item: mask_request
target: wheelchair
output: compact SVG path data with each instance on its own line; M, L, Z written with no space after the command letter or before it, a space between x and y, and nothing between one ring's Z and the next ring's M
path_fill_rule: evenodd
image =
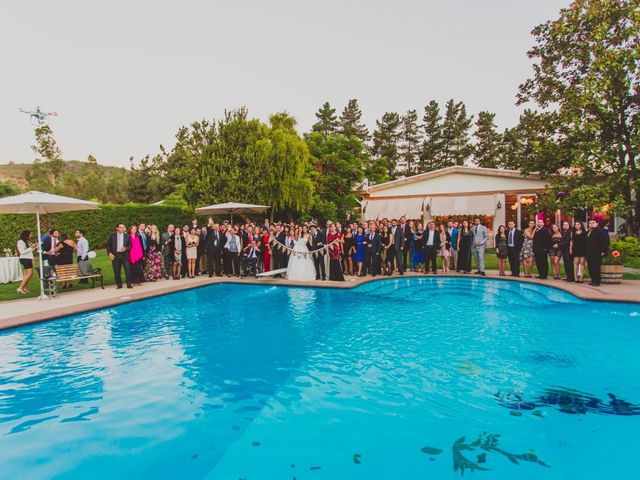
M246 277L252 275L256 278L258 274L263 272L263 266L262 262L259 258L249 259L245 253L240 258L239 265L240 263L240 278Z

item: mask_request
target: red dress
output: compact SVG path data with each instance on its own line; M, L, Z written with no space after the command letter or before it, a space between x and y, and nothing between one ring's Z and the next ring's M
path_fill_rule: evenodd
M266 272L270 271L271 254L270 249L269 241L270 239L270 235L266 235L262 237L262 242L264 250L263 251L263 255L264 271Z

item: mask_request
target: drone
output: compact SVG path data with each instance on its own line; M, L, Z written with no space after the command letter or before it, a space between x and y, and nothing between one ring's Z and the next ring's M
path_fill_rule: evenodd
M38 105L35 109L30 111L20 108L20 112L30 115L30 121L31 125L38 127L45 125L48 118L54 116L58 116L57 112L45 112L41 110Z

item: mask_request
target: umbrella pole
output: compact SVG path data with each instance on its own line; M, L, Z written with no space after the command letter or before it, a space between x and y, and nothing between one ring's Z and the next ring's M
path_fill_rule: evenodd
M38 238L37 238L39 257L39 266L40 276L39 280L40 286L40 294L39 299L42 300L47 298L44 292L43 266L42 248L41 241L41 233L40 218L39 211L36 211L37 223L37 232Z

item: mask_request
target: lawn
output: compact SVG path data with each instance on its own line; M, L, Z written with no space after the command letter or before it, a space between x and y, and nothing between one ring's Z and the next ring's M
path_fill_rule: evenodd
M11 284L0 284L0 301L14 300L20 298L37 297L39 294L38 275L34 274L29 283L28 287L30 293L26 295L16 293L17 283ZM94 268L101 268L103 273L105 286L115 284L113 270L109 259L105 250L96 250L97 256L92 262ZM497 258L493 249L489 249L485 257L485 265L487 270L498 270ZM80 284L74 281L72 291L82 290L91 287L91 283L87 284ZM640 279L640 274L632 274L624 273L624 279ZM67 291L61 291L60 294L65 294Z

